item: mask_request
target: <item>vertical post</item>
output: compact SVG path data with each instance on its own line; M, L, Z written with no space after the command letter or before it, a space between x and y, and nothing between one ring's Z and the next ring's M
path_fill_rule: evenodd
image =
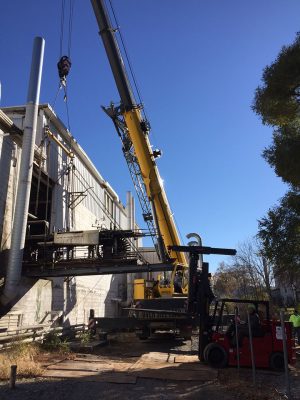
M282 334L283 351L284 357L285 378L286 388L286 394L288 399L292 399L291 395L290 380L288 366L288 361L287 342L287 338L286 334L284 316L284 312L280 310L280 318Z
M237 358L237 362L238 374L240 371L240 362L239 345L239 340L238 323L238 309L239 308L235 307L235 332L236 344Z
M256 383L256 378L255 363L253 347L252 332L250 320L250 316L248 311L247 314L248 325L249 335L249 339L251 358L252 367L253 381L253 385L257 384Z
M89 314L88 329L90 333L90 334L94 336L96 333L95 316L95 311L94 309L90 309Z
M197 291L197 302L198 308L197 313L199 316L199 345L198 356L200 360L204 360L204 350L209 342L209 309L212 298L211 296L212 294L210 287L209 280L209 264L203 261L202 266L202 270L200 274L198 286Z
M188 295L188 312L190 313L194 313L196 312L195 307L197 299L198 284L197 267L198 267L199 255L195 252L190 251L189 256L189 274Z
M34 150L36 134L38 113L38 108L40 92L44 50L45 43L44 39L40 37L36 37L34 41L30 76L25 117L21 159L16 201L12 233L11 246L9 256L7 272L4 293L4 302L9 302L16 294L21 277L23 254L26 230L31 186L34 155Z
M9 386L10 389L14 389L15 388L16 378L17 365L11 365L10 377Z

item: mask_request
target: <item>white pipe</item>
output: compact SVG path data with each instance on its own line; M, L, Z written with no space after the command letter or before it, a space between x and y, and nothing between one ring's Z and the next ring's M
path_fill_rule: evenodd
M32 173L34 156L34 150L37 125L38 109L41 81L44 51L45 41L40 37L36 37L34 41L30 76L25 117L20 170L15 208L11 245L9 256L7 272L4 291L4 297L2 300L6 303L13 299L16 295L21 277L23 253L25 241L26 228L32 177Z

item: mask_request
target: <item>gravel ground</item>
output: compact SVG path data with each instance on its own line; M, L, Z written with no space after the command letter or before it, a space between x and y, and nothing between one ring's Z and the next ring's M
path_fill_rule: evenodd
M212 385L202 386L196 383L178 382L167 382L159 380L147 379L139 379L135 385L129 384L112 384L101 382L92 382L64 380L53 380L47 381L39 379L33 381L19 382L16 390L10 390L4 386L0 387L0 396L1 400L47 400L52 398L56 400L64 400L68 399L77 400L88 400L105 399L109 400L116 399L148 400L153 399L157 400L174 399L197 399L202 398L207 400L220 398L221 389L219 385ZM230 394L223 393L221 399L230 400L233 398Z
M243 369L238 379L236 368L229 368L219 371L218 380L206 383L200 382L175 381L155 379L138 378L136 384L127 384L100 382L93 382L84 378L76 379L46 379L42 378L18 380L16 388L12 391L8 387L7 382L0 382L0 400L47 400L52 398L59 400L119 399L144 400L180 399L229 400L241 399L246 400L278 400L284 397L279 393L284 391L284 375L276 374L265 371L257 371L257 384L255 388L251 388L251 370ZM116 340L112 340L108 346L97 349L94 353L109 357L113 360L120 359L125 361L149 352L163 352L181 355L186 354L191 354L191 347L195 350L190 341L185 342L173 340L168 337L161 337L143 342L125 336ZM300 399L300 383L297 370L293 370L292 384L294 399Z

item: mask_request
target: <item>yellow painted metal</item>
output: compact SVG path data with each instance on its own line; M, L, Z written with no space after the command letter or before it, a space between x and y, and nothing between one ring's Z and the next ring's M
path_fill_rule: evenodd
M72 159L75 157L73 152L66 147L49 129L46 129L45 131L48 136L60 147L61 147L64 152Z
M134 148L139 164L149 199L153 202L155 209L157 221L163 240L166 252L168 252L168 246L176 245L180 245L180 241L175 224L162 183L152 152L151 146L147 135L142 130L140 126L142 119L142 117L139 109L133 109L123 114L128 129L128 133L133 144ZM170 258L174 260L174 266L180 265L187 266L186 259L184 253L171 251L169 254ZM175 273L175 267L173 274Z
M145 299L145 279L135 279L134 282L134 300L140 300Z

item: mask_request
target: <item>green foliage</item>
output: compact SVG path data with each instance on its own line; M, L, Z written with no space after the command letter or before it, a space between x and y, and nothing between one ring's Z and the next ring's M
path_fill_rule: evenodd
M69 345L66 340L62 340L58 331L53 330L46 335L45 335L42 347L50 351L58 351L62 353L67 353L71 350L70 349Z
M273 144L263 152L263 156L266 160L274 169L277 175L281 177L286 182L298 187L300 187L300 127L292 127L287 125L279 129L273 133Z
M81 332L79 336L80 343L84 345L84 344L88 344L89 343L91 339L91 335L90 331L84 331L86 332Z
M255 112L260 115L264 124L277 127L273 134L273 141L272 145L264 150L263 156L266 160L274 169L277 175L283 179L283 181L294 186L300 187L300 78L300 33L298 33L295 40L291 45L283 47L275 61L264 69L262 80L263 84L256 89L254 101L252 107Z
M263 85L256 89L255 97L252 108L257 114L261 116L264 124L281 127L293 123L299 124L299 120L300 78L300 33L298 33L294 42L289 46L284 46L275 61L264 69L263 76Z
M258 236L262 242L264 255L274 264L274 271L276 275L292 283L296 277L300 275L300 193L297 189L287 193L281 200L279 205L269 210L266 217L262 218L259 222L259 227Z

